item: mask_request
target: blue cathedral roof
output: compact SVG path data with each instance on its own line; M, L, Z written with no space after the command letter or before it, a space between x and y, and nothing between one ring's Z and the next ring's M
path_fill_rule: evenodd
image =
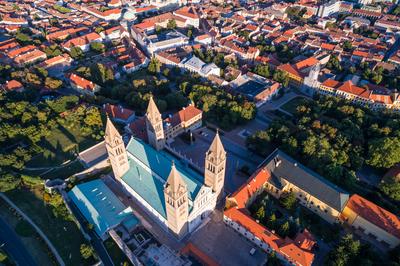
M173 156L163 151L158 151L149 145L138 139L132 137L126 148L129 155L134 157L144 165L151 169L151 172L132 158L128 157L130 168L126 174L121 179L134 190L138 194L161 215L166 219L166 214L164 194L164 184L168 177L171 170L172 161L174 160L176 168L178 172L187 185L188 191L188 196L191 201L195 199L204 182L204 177L178 160Z

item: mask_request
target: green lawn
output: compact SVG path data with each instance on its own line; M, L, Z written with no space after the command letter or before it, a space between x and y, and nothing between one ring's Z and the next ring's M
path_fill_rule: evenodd
M303 97L299 96L294 98L293 99L281 106L281 110L282 109L290 113L295 114L297 106L298 106L304 103L309 101L309 100Z
M83 171L84 169L83 165L78 161L78 160L64 167L53 170L42 175L41 174L41 178L44 180L49 179L57 179L55 178L63 179L67 178L71 176L76 173Z
M58 265L49 255L50 251L46 245L36 233L34 229L17 214L10 208L8 204L2 200L0 200L0 217L6 221L16 232L19 235L22 242L37 264L38 265L49 266ZM27 232L30 233L22 237L22 234ZM0 263L1 266L1 260Z
M108 238L104 243L105 246L112 260L116 266L118 265L122 265L125 263L129 263L125 265L132 265L129 261L128 259L118 246L113 240L114 239Z
M43 199L43 188L39 187L31 190L25 188L11 191L6 193L9 198L35 222L47 236L56 248L67 265L85 265L85 263L81 257L80 252L80 245L87 242L86 241L75 223L71 221L66 221L61 218L56 218L53 214L51 208L45 205Z
M97 143L95 140L89 137L82 135L79 127L75 127L68 129L61 125L59 125L56 129L52 131L50 135L41 141L38 145L44 149L43 152L35 156L27 163L26 167L40 167L57 166L68 160L74 159L76 153L84 150Z

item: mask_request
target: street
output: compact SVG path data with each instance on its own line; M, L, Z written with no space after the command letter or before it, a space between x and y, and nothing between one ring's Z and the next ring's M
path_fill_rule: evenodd
M37 265L21 241L18 235L14 231L4 220L0 218L0 245L12 258L17 264L23 266L27 265L28 266L32 265L33 266Z

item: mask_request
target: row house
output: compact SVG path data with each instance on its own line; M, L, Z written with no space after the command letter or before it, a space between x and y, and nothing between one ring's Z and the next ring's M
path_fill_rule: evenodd
M47 70L49 75L51 76L58 77L62 77L64 72L70 68L73 60L69 55L65 53L66 54L59 55L41 62L38 66Z
M333 96L338 96L357 104L368 106L373 109L391 109L400 111L400 94L396 90L392 92L382 89L372 89L361 87L354 85L351 81L341 82L332 79L328 79L322 82L319 88L319 93L332 95Z
M220 47L228 51L233 53L239 57L240 59L247 60L253 60L259 56L260 52L259 48L253 47L241 47L236 44L233 40L236 37L231 38L230 36L229 38L220 40L219 45L220 43Z
M94 32L93 32L82 36L74 38L63 43L62 46L65 50L69 51L74 47L78 47L84 52L88 51L92 42L102 42L102 38L98 33Z
M120 19L122 13L121 9L117 8L105 10L106 11L101 11L95 8L91 7L83 7L82 10L98 18L108 21L112 20L116 20Z
M186 20L186 26L192 26L196 28L199 28L200 17L194 9L193 7L183 7L173 12L173 14Z
M121 26L117 26L105 30L101 32L100 33L101 38L106 41L111 41L117 39L121 39L125 37L129 37L129 33Z
M86 27L74 27L72 28L62 28L55 31L53 31L47 34L46 37L47 40L64 40L70 36L73 36L78 34L81 33L89 31L90 30Z
M70 74L66 76L72 88L79 92L79 93L88 95L93 96L100 88L101 87L91 81L88 80L75 74Z
M16 66L21 67L27 64L32 64L36 62L44 60L47 58L46 54L35 47L36 46L31 45L27 45L29 46L22 47L11 51L6 54L6 55L10 61L11 60Z
M28 25L28 21L24 18L20 17L13 17L6 15L5 15L0 22L0 24L14 25L25 26L23 25Z
M164 120L164 129L166 140L168 141L173 139L184 132L189 133L187 132L192 132L197 128L201 127L202 123L202 111L193 105L190 105L184 108L173 115L169 117Z
M289 79L289 84L297 88L300 88L303 84L304 79L307 75L311 68L319 63L319 62L315 57L311 57L307 59L306 59L294 64L289 64L289 63L278 66L277 69L287 74Z

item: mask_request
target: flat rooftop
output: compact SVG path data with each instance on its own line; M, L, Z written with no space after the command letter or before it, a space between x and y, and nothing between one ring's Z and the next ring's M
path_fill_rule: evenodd
M265 89L265 85L260 83L253 80L249 80L247 81L234 90L249 97L254 98L254 97Z
M117 226L122 223L126 226L134 227L140 222L134 215L131 208L124 205L117 197L105 184L101 179L96 179L96 180L81 184L75 186L68 194L71 199L89 223L93 225L97 234L101 237L109 230Z

